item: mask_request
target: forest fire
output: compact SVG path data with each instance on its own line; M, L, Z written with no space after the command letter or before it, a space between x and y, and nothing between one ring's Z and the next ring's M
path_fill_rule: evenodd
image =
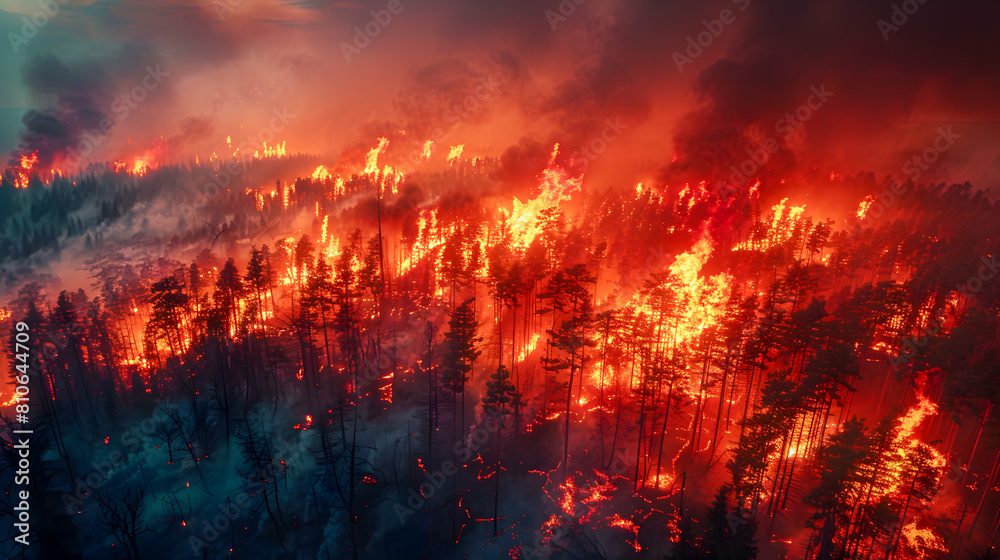
M149 155L144 155L146 156L136 157L132 165L130 172L134 175L144 175L148 171L151 166L151 161Z
M446 310L481 282L496 300L479 313L496 312L499 369L489 376L483 407L533 423L530 401L549 408L540 422L562 422L603 436L593 444L615 456L579 487L572 476L559 485L558 512L541 525L543 549L579 530L624 529L629 548L638 554L654 546L642 537L643 519L650 519L648 505L631 510L618 496L628 491L611 482L611 473L627 487L672 498L686 482L681 472L730 444L731 491L745 504L725 515L783 515L792 485L820 481L804 503L820 505L828 460L854 449L852 483L837 493L855 496L848 523L823 539L860 550L884 550L886 555L921 557L946 549L944 537L926 524L946 462L941 450L925 442L924 426L939 410L922 392L906 412L867 435L857 420L830 423L833 408L844 421L848 402L836 387L852 380L834 381L836 351L858 352L856 344L823 349L815 332L837 337L838 312L815 315L823 300L799 301L789 275L768 286L742 270L705 275L706 264L721 250L704 225L688 231L693 244L644 280L617 310L612 298L595 310L585 268L568 268L540 285L523 284L514 259L527 259L540 245L551 258L554 242L567 231L553 218L584 184L557 163L558 145L538 177L537 195L524 204L514 197L511 212L499 207L493 218L454 217L436 208L416 210L410 239L399 256L385 256L386 242L375 235L367 244L359 232L344 238L325 209L327 201L351 195L361 177L391 204L396 189L383 190L378 160L389 144L382 137L368 155L365 166L343 180L321 165L303 178L263 193L248 187L244 204L260 212L296 214L303 207L321 219L315 245L304 232L252 251L244 275L231 258L224 267L193 264L150 285L149 299L116 296L128 313L112 319L108 351L70 334L78 353L109 364L120 373L108 381L123 390L164 391L170 359L190 359L206 350L204 337L222 325L224 336L249 348L247 365L263 359L246 390L267 394L261 373L281 364L266 356L297 336L303 367L291 370L291 379L312 388L303 394L343 394L357 408L363 394L387 407L405 406L423 382L419 378L440 367L441 382L461 361L457 337L438 353L429 338L398 353L399 343L376 350L390 354L369 364L351 358L353 329L400 328L389 295L415 275L430 275L427 288ZM805 207L787 207L782 199L765 218L748 226L748 238L727 249L750 260L784 246L806 258L828 246L829 233L806 219ZM481 452L466 468L481 469L475 478L488 485L505 478ZM874 507L899 512L898 529L875 533ZM516 311L529 299L502 295L509 292L534 297L537 319L526 314L517 333ZM766 342L781 330L805 336L784 354L779 341ZM741 453L753 453L754 440L764 444L766 463L744 465ZM668 524L669 547L681 546L687 530L673 520ZM664 202L641 191L627 205L654 208ZM811 259L812 276L838 274L826 260ZM315 413L292 427L305 432L330 413ZM69 389L49 378L44 391L55 400ZM416 369L401 369L408 358L429 353L435 369L418 359ZM97 262L93 271L115 283L116 268ZM430 409L432 432L439 432L443 409ZM413 458L425 473L436 451ZM453 316L443 328L473 334ZM70 316L81 317L68 297L59 300ZM628 230L593 237L609 244ZM378 384L378 392L361 391L366 376ZM43 367L53 374L65 349ZM446 404L444 385L429 394ZM363 485L377 487L379 478L364 474ZM512 383L503 356L521 377ZM919 325L931 320L927 309L915 316ZM864 328L885 334L887 327L877 322ZM475 523L494 524L501 518L480 516ZM578 451L569 451L567 461L585 461ZM144 176L141 157L130 174ZM897 316L886 316L894 330L902 327ZM814 553L823 545L813 539L807 548ZM787 365L764 368L765 359ZM210 299L204 290L212 282L216 289ZM430 491L421 489L422 500L434 499ZM200 383L196 372L185 383ZM570 374L562 386L557 376Z
M281 3L205 6L73 1L40 27L23 5L0 10L39 29L10 36L21 74L11 73L6 97L24 105L0 183L0 324L5 340L0 388L2 516L11 520L2 555L30 560L105 558L367 558L944 560L993 559L999 534L1000 218L996 99L1000 72L984 53L1000 51L1000 7L970 3L905 5L894 12L856 0L834 6L737 0L717 8L663 2L464 5Z
M527 249L542 231L542 211L556 208L569 200L573 192L578 191L582 185L583 177L570 177L564 169L556 164L556 159L559 153L559 145L555 144L547 167L542 173L538 196L525 204L515 198L507 224L512 236L513 246L521 250ZM458 150L453 149L448 162L460 156L463 146L457 146Z
M17 167L11 170L14 177L14 184L16 188L27 188L31 176L32 170L38 162L37 150L29 155L21 154Z

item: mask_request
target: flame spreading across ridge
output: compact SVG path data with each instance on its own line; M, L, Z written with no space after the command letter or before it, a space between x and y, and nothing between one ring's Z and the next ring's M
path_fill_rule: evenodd
M569 200L572 194L580 190L583 183L583 175L575 177L571 176L568 171L556 163L556 159L559 153L559 144L555 144L546 169L540 175L539 195L525 204L514 197L512 210L506 221L506 227L512 236L513 246L520 249L526 249L541 232L540 212L545 209L557 206Z

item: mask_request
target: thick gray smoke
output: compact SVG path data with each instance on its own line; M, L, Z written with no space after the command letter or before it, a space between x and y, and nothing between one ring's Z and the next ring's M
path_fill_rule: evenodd
M26 60L23 69L23 81L36 105L21 118L24 128L19 135L19 145L10 163L14 164L20 155L29 155L36 152L41 166L46 168L83 155L88 155L101 145L123 120L120 114L128 110L122 99L116 99L128 74L156 63L156 59L148 47L126 45L111 55L83 60L72 60L52 54L40 54Z
M698 105L679 121L674 137L677 160L663 171L666 179L705 177L736 182L753 167L783 175L814 168L854 173L862 169L898 173L908 154L925 147L943 125L971 131L975 122L996 121L995 94L1000 83L1000 61L989 53L1000 52L1000 38L992 28L1000 16L1000 7L994 3L915 0L892 2L801 3L789 0L752 0L747 8L745 26L729 32L738 35L725 56L703 69L694 88ZM997 155L995 135L990 148ZM825 87L826 95L814 95Z

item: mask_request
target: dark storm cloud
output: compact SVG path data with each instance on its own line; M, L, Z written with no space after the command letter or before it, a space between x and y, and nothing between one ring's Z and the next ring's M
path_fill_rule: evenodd
M23 70L24 82L36 107L27 112L22 119L24 127L19 136L19 147L14 156L38 151L40 165L47 166L59 163L66 155L68 149L74 146L90 131L100 130L102 121L110 118L115 90L127 72L142 71L157 60L147 48L139 46L125 46L114 55L95 60L69 62L53 55L39 55L27 61Z
M554 95L539 105L538 110L556 120L560 129L575 136L577 140L585 141L598 131L606 117L617 117L635 124L647 118L655 98L668 96L680 89L681 76L676 73L671 57L675 50L682 47L684 35L698 30L696 22L719 9L703 5L696 8L675 3L653 2L629 2L618 6L615 11L597 16L590 20L578 21L574 13L556 27L555 34L577 25L584 27L586 35L575 70L570 78L559 85Z
M509 93L506 89L520 82L520 71L516 62L508 57L497 55L476 62L464 59L446 58L434 62L417 70L402 88L396 102L396 110L406 121L402 127L423 136L431 133L434 128L449 129L461 121L482 122L490 113L487 109L491 101L495 104L500 97Z
M679 158L664 170L664 178L725 178L754 149L773 136L781 145L767 165L778 170L797 169L827 159L850 162L857 155L886 158L898 170L897 153L922 141L907 137L903 122L960 115L974 119L993 114L1000 40L991 28L1000 15L997 5L908 0L919 8L886 37L876 22L893 18L893 2L803 3L786 0L721 0L700 4L655 1L557 0L474 3L434 0L408 2L351 63L345 62L340 47L372 19L371 11L385 10L389 0L345 1L219 0L225 10L187 0L166 0L154 4L128 1L90 9L95 35L146 44L170 62L170 72L185 84L183 99L159 112L145 109L127 124L133 137L154 132L171 138L183 122L201 145L239 126L251 127L255 108L289 105L309 117L309 129L301 140L289 131L289 143L303 150L343 149L406 129L406 140L394 136L390 149L411 152L438 127L449 133L441 142L462 143L465 131L513 122L516 117L526 123L525 141L543 146L529 151L535 167L544 166L553 143L560 142L566 155L598 138L609 119L628 124L626 143L645 142L643 157L668 162L671 137ZM65 147L106 113L106 103L92 100L113 94L113 61L84 64L48 60L35 72L55 77L25 119L24 144ZM775 122L807 101L812 87L824 84L836 94L796 134L787 138L775 129ZM735 19L680 72L676 56L724 10L735 12ZM499 153L515 144L508 175L531 177L515 131L493 146ZM491 76L499 84L495 95L476 97L476 88ZM895 134L892 146L876 154L871 145ZM456 112L470 98L475 109ZM939 115L923 114L933 105Z
M636 128L648 119L656 103L679 97L687 78L677 75L670 55L683 45L683 36L698 30L701 20L718 16L719 8L702 4L696 6L659 2L603 2L594 0L578 3L568 0L494 5L482 10L468 6L454 15L445 40L455 45L489 39L500 33L507 33L509 53L521 70L516 76L525 78L507 86L528 122L547 124L550 131L547 137L525 138L505 152L498 178L528 180L547 164L553 142L561 143L563 160L579 146L587 145L599 136L610 120ZM547 72L558 77L554 83L545 83Z
M831 3L784 0L745 0L690 4L655 2L565 1L475 4L443 2L412 4L418 24L404 23L387 31L407 36L406 45L425 50L434 62L413 69L401 112L408 115L434 114L451 92L463 92L463 64L484 52L503 52L517 69L504 91L528 123L548 125L549 136L534 134L528 139L550 144L560 141L568 152L597 138L609 118L627 123L632 137L659 112L687 115L640 133L650 148L645 154L668 162L671 138L678 160L664 169L664 179L724 179L766 143L774 147L765 167L783 175L818 167L846 166L845 173L879 166L898 170L908 150L922 148L942 120L997 120L994 97L1000 82L1000 36L991 29L1000 18L1000 6L963 0L957 3L929 0ZM733 15L708 45L688 52L689 39L707 32L727 9ZM786 116L811 103L806 122L790 121ZM377 9L384 3L374 0L358 10ZM815 91L833 92L820 100ZM463 63L451 65L448 59L463 59ZM679 55L691 60L679 65ZM961 157L956 149L948 158Z
M925 140L906 137L911 123L939 119L946 115L956 119L996 119L995 96L1000 80L999 67L1000 37L993 28L1000 17L1000 4L967 1L913 0L892 2L855 0L837 3L804 3L792 0L753 0L747 11L750 20L726 55L701 72L695 90L700 104L679 123L675 137L679 160L667 170L666 178L729 177L731 165L738 165L768 138L776 138L780 147L767 164L781 172L840 159L840 163L863 160L865 154L892 159L891 153ZM787 138L777 130L778 120L807 101L812 87L824 84L835 95L803 125L801 132Z
M38 104L38 108L28 111L21 120L25 128L20 135L19 153L29 154L37 150L41 165L51 165L65 149L79 139L84 130L97 127L101 119L105 118L110 96L108 76L99 65L68 65L54 56L40 56L29 62L24 71L24 81Z
M695 29L701 19L719 11L716 7L651 1L631 2L550 0L541 2L520 2L462 5L448 10L441 41L453 48L502 42L521 69L521 77L545 80L547 72L561 76L549 91L515 89L522 95L516 100L529 119L540 119L552 124L555 134L565 142L586 140L603 126L603 118L617 116L635 123L648 117L654 97L680 90L678 78L672 69L671 53L682 44L684 35Z

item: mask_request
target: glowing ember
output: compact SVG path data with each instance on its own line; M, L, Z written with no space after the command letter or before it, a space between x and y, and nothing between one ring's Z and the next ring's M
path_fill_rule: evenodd
M908 550L912 553L914 558L923 558L932 557L934 552L947 551L944 540L930 529L925 527L918 527L917 521L914 520L902 528L901 532L904 542L904 550Z

